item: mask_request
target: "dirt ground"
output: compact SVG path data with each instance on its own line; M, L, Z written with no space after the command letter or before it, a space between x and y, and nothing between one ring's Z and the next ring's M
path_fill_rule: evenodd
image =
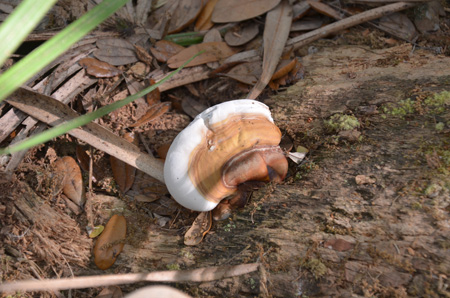
M304 57L305 79L277 94L263 100L271 108L275 122L296 147L301 145L309 150L306 160L299 164L291 162L288 179L280 185L269 185L253 193L250 203L227 220L215 223L203 242L193 248L183 245L183 235L195 217L196 213L173 208L167 200L150 203L135 202L131 195L113 199L97 198L90 203L98 218L110 216L112 208L124 214L128 221L129 232L124 250L113 267L104 272L96 268L91 257L92 242L83 230L90 216L67 214L62 201L44 201L41 193L55 191L42 179L38 196L23 182L33 167L22 166L11 193L11 184L4 184L0 201L2 267L0 271L2 280L44 277L63 277L84 275L176 269L189 269L215 265L230 265L255 262L262 263L260 271L238 277L211 282L171 285L198 297L449 297L450 236L450 95L442 92L450 89L450 58L425 49L414 49L409 43L379 50L364 46L337 45L317 42L316 53ZM170 218L170 223L162 227L149 214L159 208L157 213ZM73 297L92 297L99 293L99 289L72 291ZM173 136L178 127L171 127L169 133L158 129L156 140ZM177 118L179 123L186 123L186 117L174 113L164 114L163 119ZM40 213L42 217L32 221L23 210ZM124 293L145 284L121 287ZM45 161L41 161L32 169L46 169ZM51 249L39 250L43 238ZM37 149L32 153L44 160L43 153ZM19 205L23 213L14 212ZM29 207L30 198L36 203ZM51 215L52 208L60 211Z

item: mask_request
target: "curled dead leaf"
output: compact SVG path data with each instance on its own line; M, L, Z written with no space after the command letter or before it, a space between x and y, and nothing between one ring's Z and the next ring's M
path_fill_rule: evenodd
M283 60L278 64L277 69L273 75L271 79L271 80L275 80L287 75L295 66L298 61L295 57L294 59L290 60Z
M113 176L120 189L122 193L126 193L132 186L134 182L136 173L136 168L118 159L113 156L110 156L110 161L111 167L113 174ZM138 145L138 140L134 133L125 133L123 137L127 141L136 145Z
M151 65L153 58L154 57L150 56L148 52L142 47L138 45L134 45L136 52L137 58L141 61L148 65Z
M98 239L94 247L94 261L97 267L103 270L105 270L112 266L115 262L118 256L121 252L123 248L126 235L126 220L124 216L120 215L113 215L106 225L103 232Z
M161 102L150 107L146 114L135 123L129 126L130 127L137 127L146 123L152 121L156 119L167 112L170 108L171 106L171 102Z
M123 72L119 69L106 62L103 62L96 59L87 57L80 60L79 63L86 71L88 74L99 78L112 77L116 76L122 73Z
M76 162L73 158L69 156L65 156L54 163L54 168L57 173L63 176L63 183L62 181L63 188L63 192L68 198L79 206L83 205L85 201L85 192L80 168Z
M199 17L197 19L195 26L195 31L208 30L214 25L212 21L211 22L212 13L216 4L217 4L218 0L209 0L200 13Z
M159 89L160 88L157 88L155 89L146 95L146 100L149 106L151 106L160 102L161 95ZM148 82L149 82L149 86L156 84L156 81L154 79L150 78Z
M167 155L169 149L171 145L171 141L170 143L166 143L159 146L156 150L157 153L160 158L165 159Z
M199 244L203 240L204 236L208 233L211 228L212 224L212 216L210 211L206 212L201 212L194 221L191 227L186 233L184 237L184 244L189 246L193 246Z

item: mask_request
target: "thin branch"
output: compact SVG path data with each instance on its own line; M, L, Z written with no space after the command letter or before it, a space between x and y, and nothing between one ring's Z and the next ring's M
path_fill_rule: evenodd
M419 3L398 2L369 10L344 19L312 31L301 35L291 39L287 43L287 47L291 46L295 50L314 41L325 37L329 35L351 27L371 20L377 19L383 16L399 11L409 8L413 7Z
M114 285L135 283L143 281L160 282L203 282L216 280L245 274L256 271L259 265L258 263L252 263L233 266L210 267L191 270L179 271L176 270L166 271L107 275L88 276L71 278L54 279L34 280L20 281L0 284L0 292L7 292L9 293L17 291L25 292L30 291L49 291L71 289L76 289L94 287L100 287Z

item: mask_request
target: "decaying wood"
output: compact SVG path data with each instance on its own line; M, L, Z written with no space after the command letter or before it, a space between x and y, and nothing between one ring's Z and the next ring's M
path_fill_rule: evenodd
M23 182L17 182L9 197L5 198L5 193L2 194L0 199L3 204L9 204L15 223L20 223L20 227L23 231L24 242L19 241L20 237L16 237L12 234L6 235L2 232L0 236L5 236L11 238L7 241L10 245L27 246L26 250L31 251L33 256L41 260L46 260L46 266L68 262L86 267L88 263L90 255L91 241L87 236L83 236L76 221L66 214L59 211L51 206L35 193L33 189L27 184Z
M80 128L71 130L70 134L100 150L125 162L159 180L164 182L163 169L163 162L151 157L147 154L140 151L138 147L128 142L99 125L95 123L90 123ZM8 103L35 118L52 126L54 126L73 119L79 115L68 106L51 97L40 94L28 89L22 88L16 91L7 99Z
M183 271L172 270L172 271L149 272L122 274L92 276L69 278L41 280L41 281L34 280L13 282L0 284L0 292L5 292L7 293L17 291L25 292L28 291L44 291L70 289L76 289L94 287L134 283L143 281L158 282L201 282L212 281L225 278L237 276L253 272L258 269L259 264L255 263L232 266L225 266L202 268Z

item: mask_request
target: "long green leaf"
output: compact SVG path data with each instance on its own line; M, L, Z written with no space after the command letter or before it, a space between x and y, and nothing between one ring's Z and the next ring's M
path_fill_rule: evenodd
M11 56L30 32L37 26L40 21L57 0L24 0L10 15L0 27L0 67L7 58Z
M0 76L0 102L45 66L55 59L68 49L76 42L80 40L83 36L87 34L126 3L129 0L105 0L88 12L79 19L67 27L55 36L36 49L10 68L10 69ZM25 22L28 20L21 20Z
M23 141L8 147L0 149L0 155L9 154L30 148L50 140L71 130L72 129L82 126L90 122L126 105L150 92L169 79L178 72L202 52L199 52L170 74L157 83L141 91L122 100L103 107L93 112L83 115L65 123L47 130L35 136L33 136Z

